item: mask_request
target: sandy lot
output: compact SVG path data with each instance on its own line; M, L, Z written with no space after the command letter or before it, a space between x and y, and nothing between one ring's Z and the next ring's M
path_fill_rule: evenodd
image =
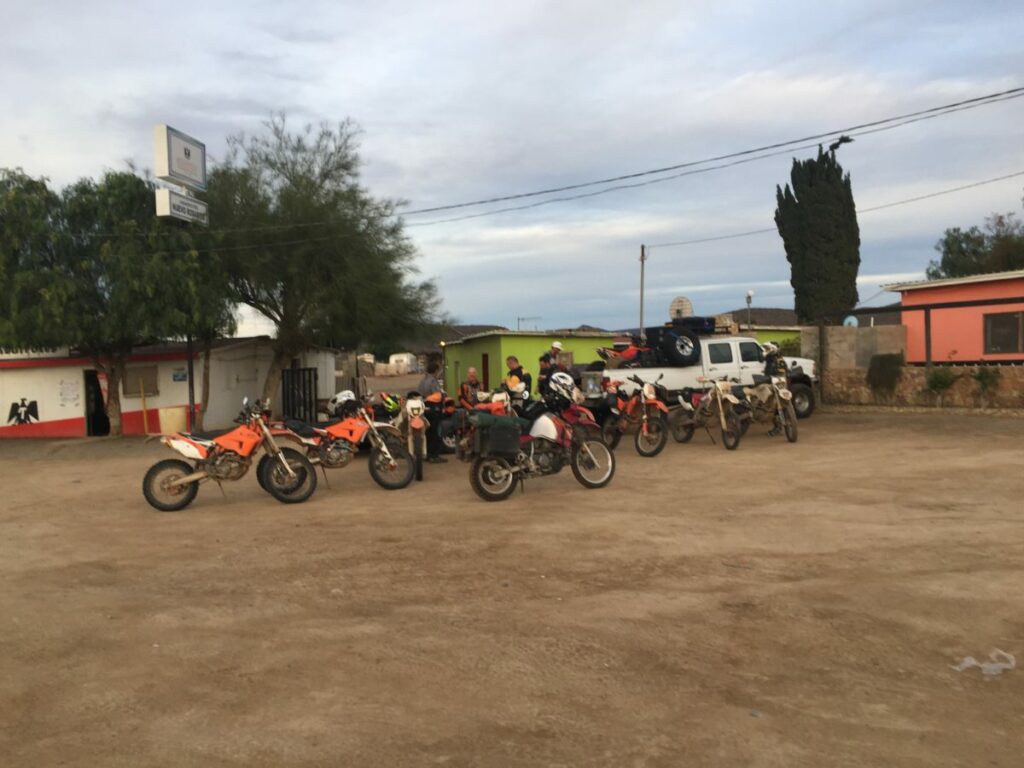
M647 461L623 444L616 476L606 490L586 491L568 473L534 482L504 504L486 504L472 495L466 464L429 465L426 481L400 493L378 490L361 462L333 473L307 505L282 506L261 492L252 476L224 488L204 485L194 506L179 514L156 514L144 503L139 484L147 467L170 452L138 441L0 443L0 763L14 766L1017 766L1024 764L1024 667L993 678L948 668L959 658L1001 648L1024 660L1024 419L825 413L803 422L796 446L752 432L734 454L700 436Z

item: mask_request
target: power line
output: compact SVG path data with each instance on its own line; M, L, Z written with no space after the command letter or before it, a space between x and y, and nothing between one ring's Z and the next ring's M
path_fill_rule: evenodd
M562 192L637 178L643 176L659 174L707 163L749 155L815 140L819 140L840 134L872 128L899 121L915 122L912 118L938 117L942 114L974 108L1024 96L1024 86L943 105L808 136L699 160L592 181L522 193L498 196L459 203L405 211L403 215L414 215L437 212Z
M961 191L994 183L1017 177L1024 176L1024 170L1013 173L910 198L860 209L856 213L861 214L881 210L950 194ZM647 245L647 249L692 245L751 236L778 231L773 227L723 235L687 240Z
M662 183L687 176L700 174L801 151L815 148L820 145L817 142L800 146L790 146L779 150L733 160L730 162L682 171L671 175L630 184L618 185L591 192L568 196L552 198L532 203L426 222L406 223L406 228L430 226L438 224L456 222L489 216L496 214L534 208L558 202L563 202L594 197L618 191ZM955 109L909 119L893 124L852 133L853 138L885 131L967 109L974 107L960 107ZM1020 97L1014 96L994 100L986 103L994 103Z

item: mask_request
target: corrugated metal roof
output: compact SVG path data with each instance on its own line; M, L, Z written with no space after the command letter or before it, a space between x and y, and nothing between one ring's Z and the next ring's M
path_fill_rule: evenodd
M963 284L980 283L1016 279L1024 279L1024 270L1013 270L1009 271L986 273L957 278L949 278L915 281L891 284L880 286L887 291L899 292L953 286Z

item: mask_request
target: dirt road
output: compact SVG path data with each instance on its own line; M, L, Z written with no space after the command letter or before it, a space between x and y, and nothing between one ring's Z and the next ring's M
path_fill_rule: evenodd
M374 487L363 462L334 473L305 506L281 506L259 491L255 479L202 489L194 506L179 514L158 514L147 508L140 491L141 476L166 450L136 442L0 443L0 754L8 766L920 766L1021 766L1024 756L1024 667L985 680L977 669L954 673L948 665L998 647L1024 658L1024 419L825 413L802 423L795 446L752 432L734 454L700 436L649 461L622 444L616 478L605 491L585 491L567 473L535 482L504 504L485 504L471 493L465 464L430 465L422 485L393 494Z

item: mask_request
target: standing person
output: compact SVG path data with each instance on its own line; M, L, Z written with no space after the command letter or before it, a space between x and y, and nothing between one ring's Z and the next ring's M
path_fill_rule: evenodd
M563 348L561 341L553 341L549 353L551 359L552 373L559 371L565 371L566 367L560 357Z
M508 370L508 374L505 379L505 385L509 392L517 398L521 397L523 401L529 400L531 393L532 378L530 374L524 371L516 356L509 356L506 360Z
M539 357L539 370L537 382L537 392L543 399L548 393L550 382L550 376L556 372L552 364L552 359L550 353L545 353Z
M459 402L462 407L468 410L472 410L478 404L478 394L482 385L478 378L476 367L470 367L467 371L467 379L460 385L459 392Z
M428 425L426 432L427 461L431 463L446 463L447 460L440 455L442 444L439 430L443 412L429 399L430 395L441 394L440 401L443 405L443 392L437 377L440 367L438 362L434 361L428 364L426 373L420 382L417 391L423 396L426 407L425 415Z

